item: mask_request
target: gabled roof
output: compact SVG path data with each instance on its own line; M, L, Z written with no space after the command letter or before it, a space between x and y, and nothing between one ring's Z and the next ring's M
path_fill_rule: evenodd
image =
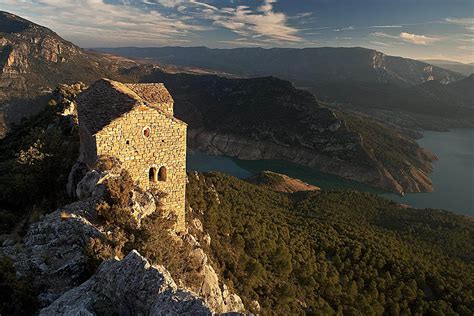
M91 134L95 134L116 119L136 108L142 107L159 112L171 120L182 124L186 124L159 108L157 104L165 102L173 102L173 99L163 84L125 84L104 78L97 81L78 96L77 101L79 123L85 126Z
M145 101L151 103L170 103L174 102L173 98L166 88L163 83L141 83L137 84L134 83L130 84L125 84L126 87L133 91L137 94Z

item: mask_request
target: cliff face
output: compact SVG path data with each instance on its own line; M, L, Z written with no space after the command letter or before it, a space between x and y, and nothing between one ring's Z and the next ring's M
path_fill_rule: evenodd
M420 192L433 190L428 175L432 168L431 163L434 157L422 149L412 140L393 129L388 128L369 119L334 111L321 105L310 93L295 88L288 82L272 77L245 79L231 79L210 75L201 76L186 74L172 74L154 69L148 69L148 74L143 75L142 80L152 82L165 82L175 100L175 115L188 123L188 147L193 150L206 152L216 155L225 155L249 160L268 159L286 160L334 174L392 192Z
M0 11L0 111L9 119L1 121L6 123L16 122L23 117L37 113L41 108L34 104L34 99L54 89L58 84L79 81L89 83L101 77L118 77L119 69L125 65L132 65L136 63L121 59L116 59L99 54L88 52L63 39L51 30L9 13Z

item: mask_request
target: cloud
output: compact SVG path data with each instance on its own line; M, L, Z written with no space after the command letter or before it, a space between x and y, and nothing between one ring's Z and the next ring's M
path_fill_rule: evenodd
M350 31L355 30L355 27L353 26L349 26L347 27L335 29L333 30L336 32L346 31Z
M3 8L26 17L37 23L48 26L66 38L83 46L112 45L163 45L186 43L189 39L185 38L194 32L208 30L209 27L188 22L186 16L178 17L169 17L155 10L146 11L134 6L128 1L116 4L109 3L104 0L29 0L20 2L16 0L2 0ZM180 1L169 1L176 3Z
M218 41L221 43L227 44L231 46L240 47L251 46L255 47L268 46L264 43L258 42L246 41L239 39L235 40L228 40Z
M413 44L420 45L428 45L432 43L440 40L440 38L438 37L434 37L423 35L414 34L412 33L402 32L398 35L393 35L382 32L375 32L370 34L372 35L372 36L380 38L390 39L398 41L402 41Z
M284 13L274 11L273 5L277 0L265 0L262 5L253 10L247 6L238 6L234 8L229 7L220 9L218 11L208 15L207 18L213 20L213 24L219 26L223 27L239 35L248 37L256 35L260 35L277 42L301 42L305 40L298 35L299 30L295 27L289 26L287 22L288 18Z
M372 42L372 44L386 47L388 46L392 46L391 44L383 42L377 41L370 41L371 44Z
M447 18L444 20L448 23L453 24L464 27L465 28L471 31L474 31L474 18L470 17L466 17L468 18Z
M373 32L375 33L371 33L371 35L376 37L383 38L397 39L398 41L400 38L398 36L392 35L382 32Z
M425 35L419 35L411 33L409 33L403 32L399 34L399 36L403 41L414 44L419 45L428 45L434 42L439 40L439 38L427 36Z
M404 26L400 25L377 25L373 26L369 26L372 28L401 28Z

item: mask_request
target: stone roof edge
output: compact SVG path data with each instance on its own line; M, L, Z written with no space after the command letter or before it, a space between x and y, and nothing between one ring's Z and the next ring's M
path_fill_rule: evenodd
M114 120L121 118L126 114L140 106L144 106L148 109L156 111L164 116L169 119L181 125L187 126L188 124L181 120L180 120L157 107L151 107L146 105L144 100L136 93L132 90L126 86L126 84L113 80L106 78L101 78L100 80L106 81L116 90L121 93L125 94L135 100L134 104L131 110L126 112L119 115L112 121L105 125L99 130L92 135L95 135L106 127L110 125ZM165 85L162 83L159 84Z

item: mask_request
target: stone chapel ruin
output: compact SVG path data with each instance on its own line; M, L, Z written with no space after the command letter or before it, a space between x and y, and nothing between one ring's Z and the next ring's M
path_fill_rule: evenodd
M110 156L119 159L124 167L143 190L154 187L167 194L162 200L164 210L174 212L177 217L177 230L184 230L185 226L186 147L186 138L187 124L173 117L173 110L174 102L169 92L162 83L132 84L126 84L106 79L100 79L78 97L77 104L80 139L80 155L79 160L88 166L93 167L100 156Z

